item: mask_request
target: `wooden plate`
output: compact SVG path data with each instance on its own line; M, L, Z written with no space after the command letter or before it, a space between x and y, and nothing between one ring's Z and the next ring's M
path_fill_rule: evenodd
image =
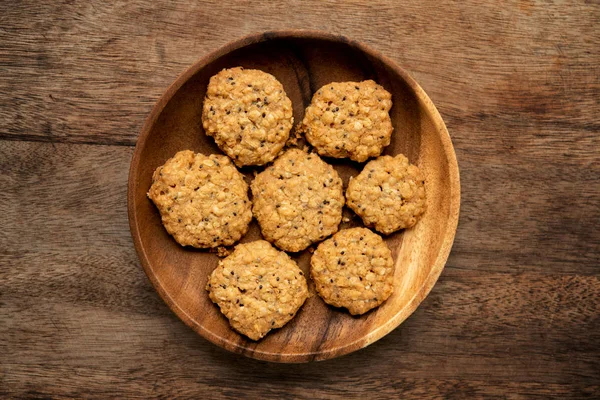
M444 123L432 102L417 83L403 70L389 59L357 42L327 33L306 31L282 31L252 35L233 42L204 57L178 77L156 104L141 131L131 163L128 191L129 221L136 250L146 273L162 298L183 321L203 337L228 350L258 359L280 362L302 362L332 358L360 349L381 338L395 328L411 314L433 287L447 260L456 231L460 200L459 174L454 150ZM428 209L423 218L413 229L390 235L386 239L396 263L394 294L379 308L359 317L352 317L348 312L328 306L316 295L309 298L297 316L283 328L272 332L259 342L254 342L234 332L204 290L208 274L217 266L218 258L214 253L180 247L164 230L157 210L146 196L153 171L179 150L189 149L207 154L220 152L213 140L205 135L201 123L202 104L209 78L224 68L235 66L260 69L274 75L283 85L293 104L295 124L302 120L304 110L316 90L329 82L373 79L392 93L394 105L390 112L394 128L392 141L385 154L403 153L423 170L426 177ZM360 172L361 164L329 159L347 184L349 177ZM310 254L308 250L292 256L308 276ZM242 243L262 238L254 220ZM351 221L342 224L341 229L362 224L357 216L345 210ZM250 182L253 169L242 170Z

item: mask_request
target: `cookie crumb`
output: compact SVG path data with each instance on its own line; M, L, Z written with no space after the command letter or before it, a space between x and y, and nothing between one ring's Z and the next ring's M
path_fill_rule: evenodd
M223 258L229 256L231 253L231 251L225 247L221 246L217 248L216 252L218 257Z

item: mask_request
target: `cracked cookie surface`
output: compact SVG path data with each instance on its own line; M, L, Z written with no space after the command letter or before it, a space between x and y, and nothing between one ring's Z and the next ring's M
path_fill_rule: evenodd
M316 154L310 154L298 149L290 149L278 158L272 165L256 176L251 185L253 197L253 213L259 223L263 236L282 250L297 252L337 231L342 217L342 209L344 202L341 179L332 166L326 163Z
M177 153L163 165L155 170L148 196L159 210L163 224L168 233L172 235L177 242L184 246L188 245L199 248L208 248L231 245L240 239L247 231L252 217L251 206L248 196L248 187L242 175L226 156L196 154L188 149Z
M320 88L314 95L310 104L307 108L300 128L305 134L307 139L320 155L338 158L348 158L362 163L371 157L379 156L385 146L389 145L393 129L389 113L392 105L391 94L372 80L359 82L334 82Z
M426 210L426 198L424 177L418 167L409 163L408 159L401 153L394 157L384 156L378 158L367 163L359 175L351 179L346 192L347 204L356 214L360 216L365 224L384 234L389 234L397 230L413 227Z
M237 245L232 254L220 261L218 266L209 276L206 288L212 301L217 304L235 330L253 340L258 340L265 336L271 329L280 328L292 319L308 297L307 283L303 273L287 254L274 248L271 244L263 240Z
M362 314L382 304L393 292L393 285L394 265L390 250L380 236L365 228L352 228L340 231L319 245L311 259L311 277L315 283L315 287L319 295L325 302L334 306L347 308L354 315Z
M219 148L233 160L237 166L254 165L262 165L273 160L283 148L293 124L292 105L281 84L275 77L262 71L238 67L223 70L210 79L203 105L202 121L206 134L213 137Z

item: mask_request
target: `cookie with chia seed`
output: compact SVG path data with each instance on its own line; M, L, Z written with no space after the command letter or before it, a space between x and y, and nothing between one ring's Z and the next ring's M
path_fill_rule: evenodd
M253 213L259 224L264 237L282 250L294 252L300 251L336 232L342 217L342 208L344 204L342 181L332 166L326 163L316 154L310 154L298 149L290 149L278 158L272 165L256 176L251 185L253 197Z
M365 228L354 228L342 230L318 246L311 259L311 277L315 283L316 291L325 302L336 307L343 307L348 309L351 314L356 315L362 314L382 304L393 293L393 285L394 265L390 250L380 236Z
M220 261L218 266L209 276L206 288L212 301L217 304L235 330L253 340L258 340L265 336L271 329L280 328L292 319L308 297L307 283L303 273L292 259L284 252L277 250L264 240L237 245L231 255Z
M385 146L389 145L393 129L389 113L392 105L391 94L372 80L358 82L341 82L331 83L320 88L314 95L311 103L307 108L300 128L305 134L308 141L317 151L320 155L338 158L348 158L360 162L365 162L368 158L379 156Z
M384 234L389 234L397 230L414 226L426 210L426 198L424 177L418 167L409 163L408 159L404 155L400 154L394 157L383 156L369 162L357 177L351 178L346 192L347 204L355 213L361 217L365 225L372 227Z
M203 126L207 135L213 137L219 148L233 160L238 167L248 165L263 165L273 160L281 150L286 142L293 124L292 105L281 84L275 77L262 71L238 67L223 70L210 79L204 101L202 117Z
M188 149L177 153L162 166L158 167L154 172L150 189L147 195L154 202L160 213L163 225L180 245L201 248L209 248L225 245L231 245L240 239L247 231L252 217L251 206L248 196L248 187L242 175L226 156L196 154Z

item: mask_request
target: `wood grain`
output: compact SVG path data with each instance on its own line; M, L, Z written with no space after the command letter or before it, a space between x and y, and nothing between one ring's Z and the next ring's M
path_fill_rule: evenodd
M572 398L593 397L600 391L599 308L600 222L599 120L600 86L600 7L593 1L436 2L346 1L258 2L176 2L138 0L129 2L16 1L0 3L0 154L0 214L0 393L5 397L197 397L205 392L221 398L244 396L316 398L355 398L377 393L381 398L550 397ZM363 41L393 59L413 75L437 105L451 133L461 169L462 201L459 228L449 263L430 296L401 327L368 348L341 359L305 365L273 365L232 355L200 338L173 315L154 292L138 264L128 230L125 198L128 166L137 135L154 102L179 73L204 54L239 36L265 30L293 28L322 29Z

